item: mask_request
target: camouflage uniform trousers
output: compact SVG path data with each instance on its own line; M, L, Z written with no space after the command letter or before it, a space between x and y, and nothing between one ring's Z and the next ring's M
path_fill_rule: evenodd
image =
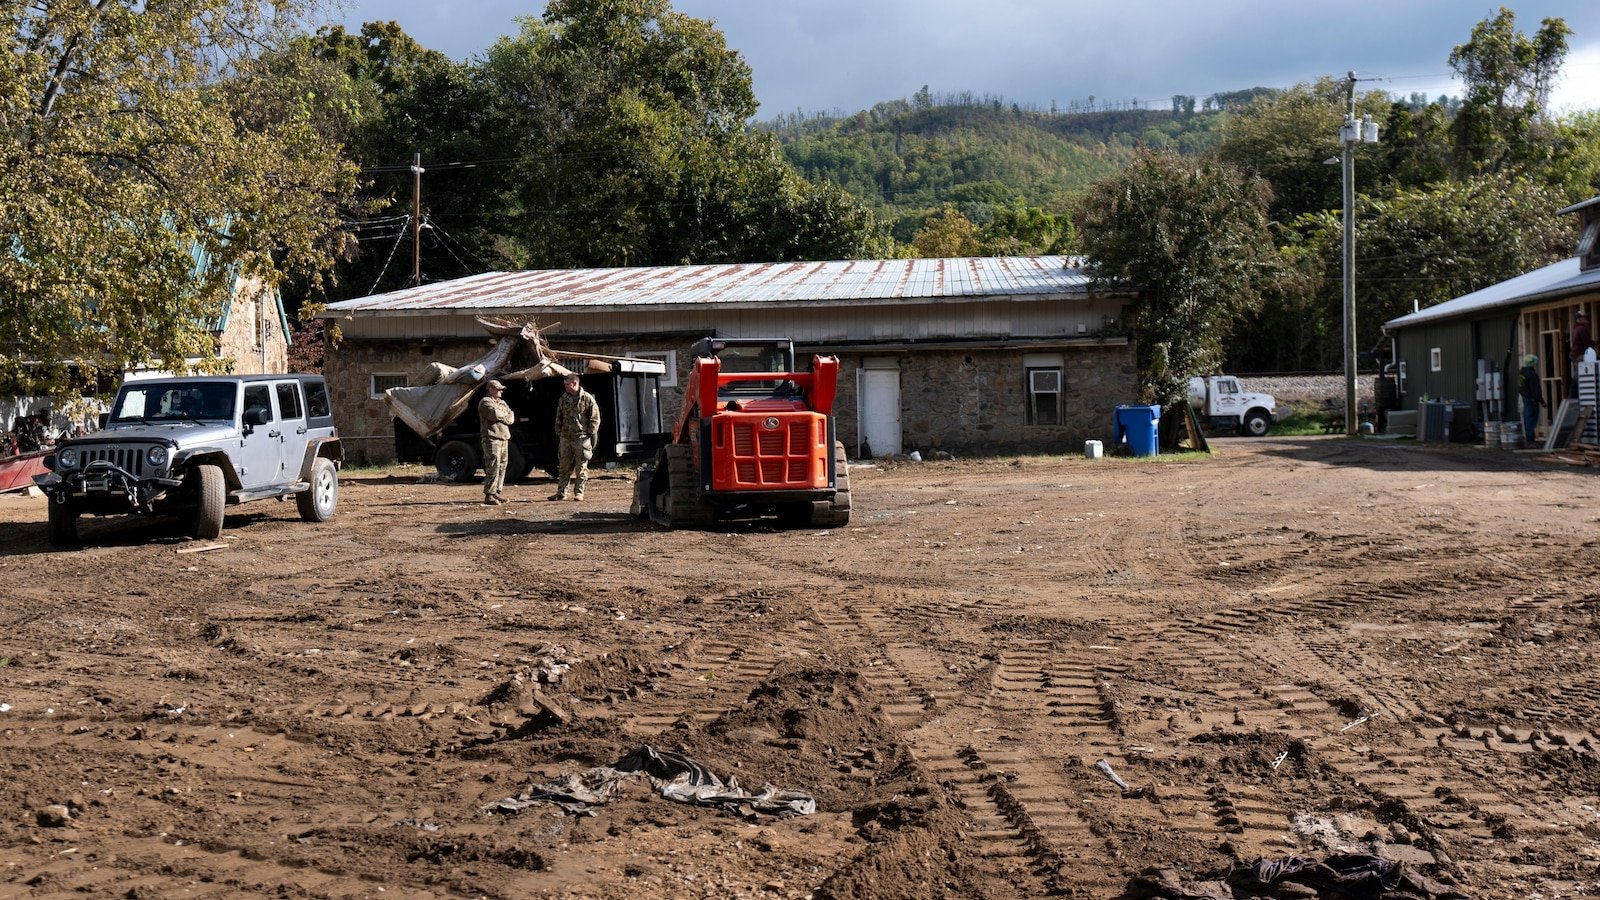
M569 482L576 497L583 495L587 478L587 465L593 454L593 445L587 436L576 438L569 438L564 436L560 439L558 460L560 475L556 494L563 497L567 495Z
M503 489L508 457L508 441L485 438L482 443L483 451L483 464L485 473L484 486L484 495L486 500L498 497Z

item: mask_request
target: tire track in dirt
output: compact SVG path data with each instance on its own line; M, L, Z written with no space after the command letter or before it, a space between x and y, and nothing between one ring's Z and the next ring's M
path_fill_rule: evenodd
M1357 687L1336 668L1309 651L1313 644L1294 634L1273 633L1261 640L1243 641L1239 651L1285 677L1285 683L1264 687L1264 694L1284 710L1290 737L1303 742L1316 759L1377 800L1399 803L1425 831L1440 862L1453 866L1452 859L1499 860L1507 856L1505 822L1519 834L1550 834L1559 828L1582 827L1576 820L1553 826L1563 818L1557 809L1532 810L1515 802L1509 795L1473 774L1458 756L1460 749L1412 726L1404 709L1413 705L1401 697L1389 697L1387 705ZM1386 723L1363 719L1367 712L1350 708L1351 697L1363 697L1392 721ZM1482 742L1471 747L1472 751L1487 749Z
M857 598L840 598L820 604L815 611L816 618L831 632L864 645L872 651L862 675L881 699L880 705L890 724L903 732L916 726L944 710L961 692L952 685L940 685L951 676L939 668L921 643L912 639L900 629L899 619L877 606Z
M1111 708L1106 681L1120 675L1120 666L1106 664L1104 654L1084 647L1062 648L1044 640L1010 639L1001 650L986 695L907 735L916 759L971 817L977 827L972 835L986 861L1015 878L1023 871L1048 893L1101 896L1116 890L1130 873L1122 870L1117 849L1098 825L1097 805L1115 804L1118 818L1140 817L1140 811L1123 803L1107 777L1095 769L1101 759L1115 771L1129 772ZM1143 817L1160 829L1169 824L1153 806ZM1038 747L1050 748L1041 758Z
M642 686L613 692L605 701L613 705L606 716L618 720L624 731L642 737L654 736L685 723L701 727L740 706L757 686L770 678L782 661L806 659L815 640L803 618L776 624L764 616L740 615L753 604L783 606L791 599L787 592L751 589L697 604L705 624L716 623L712 636L695 635L667 649L654 664L649 678Z
M1017 886L1020 896L1035 896L1059 892L1057 874L1064 864L1041 824L1006 782L1013 775L1001 772L984 759L970 741L975 721L990 721L982 708L969 703L955 710L948 703L960 695L939 685L951 675L934 672L924 648L900 627L901 619L854 595L817 610L817 618L844 643L878 647L879 655L863 675L884 700L881 707L890 724L897 728L912 757L930 781L941 786L949 800L969 817L973 826L967 836L978 848L977 866L990 869L994 876ZM1000 679L1001 664L993 678Z
M1252 728L1258 731L1276 726L1283 715L1270 695L1255 686L1257 672L1230 647L1220 642L1216 631L1198 627L1191 631L1179 630L1144 635L1132 645L1159 658L1180 675L1179 683L1203 687L1206 700L1188 725L1207 733L1219 728L1230 730ZM1184 779L1162 787L1159 803L1175 826L1200 841L1211 843L1226 838L1240 859L1280 855L1292 812L1273 791L1242 777L1219 772L1208 785ZM1172 722L1179 735L1188 729L1181 721Z
M1419 710L1418 705L1396 692L1382 691L1381 697L1353 682L1339 666L1342 650L1331 664L1316 653L1317 647L1338 646L1343 637L1323 631L1321 637L1304 638L1307 620L1315 621L1318 610L1299 603L1272 610L1230 610L1193 620L1189 625L1194 637L1232 637L1229 652L1237 658L1252 659L1280 676L1285 683L1260 686L1267 703L1250 703L1239 713L1243 722L1281 712L1290 739L1303 742L1324 764L1378 799L1399 802L1419 821L1429 825L1446 858L1485 852L1500 840L1481 815L1484 810L1528 823L1529 812L1513 805L1507 796L1486 787L1462 792L1451 787L1474 781L1445 755L1438 754L1435 742L1414 731L1407 723ZM1395 747L1365 746L1344 731L1364 715L1381 714L1411 734ZM1284 633L1273 625L1277 619L1300 622L1299 633ZM1191 646L1198 660L1206 658L1203 647ZM1349 598L1333 607L1355 605ZM1195 671L1190 678L1203 678L1205 673ZM1352 701L1364 708L1351 709Z

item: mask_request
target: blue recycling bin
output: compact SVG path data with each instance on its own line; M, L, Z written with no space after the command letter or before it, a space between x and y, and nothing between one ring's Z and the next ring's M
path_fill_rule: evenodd
M1120 405L1115 408L1114 416L1116 443L1126 442L1133 456L1155 456L1158 452L1158 430L1160 411L1160 405Z

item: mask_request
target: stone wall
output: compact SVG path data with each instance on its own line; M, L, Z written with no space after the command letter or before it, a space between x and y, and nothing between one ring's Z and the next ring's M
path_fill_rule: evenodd
M1081 449L1085 439L1111 436L1113 407L1138 399L1131 345L1076 346L1063 350L1062 424L1053 426L1028 425L1026 375L1020 350L964 350L920 351L901 355L902 442L904 451L944 451L959 455L997 455L1019 453L1063 453ZM856 423L854 370L861 364L861 356L842 357L846 375L842 380L839 431L848 449L854 450Z
M218 357L231 362L230 371L241 374L280 374L288 371L287 338L283 331L276 294L260 279L240 278L237 284L224 331L217 336Z
M974 455L1078 451L1086 439L1108 439L1112 432L1112 411L1117 404L1136 402L1137 385L1131 344L1085 344L1059 350L1063 359L1063 424L1056 426L1027 425L1027 393L1022 351L1014 349L920 350L897 353L840 353L842 368L835 408L838 436L853 457L857 442L857 372L866 356L899 358L903 449ZM414 385L431 362L457 366L475 361L490 351L490 342L426 344L345 340L330 350L324 369L333 397L335 416L351 465L382 464L395 460L393 419L383 399L371 397L372 373L404 373ZM688 344L632 340L625 347L636 352L675 350L679 372L676 386L662 388L663 416L670 425L680 412L689 361ZM602 355L622 355L624 344L583 344L582 351Z

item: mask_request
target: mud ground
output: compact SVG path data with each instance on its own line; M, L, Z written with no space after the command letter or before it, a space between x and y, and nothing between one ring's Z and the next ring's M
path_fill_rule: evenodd
M0 896L566 897L1117 897L1146 866L1200 874L1255 858L1354 850L1395 858L1474 897L1554 897L1600 894L1600 692L1595 637L1600 621L1600 474L1477 448L1299 438L1218 441L1214 458L1149 461L1020 458L855 468L856 519L844 530L787 532L747 524L710 532L664 532L629 519L627 478L598 478L583 504L546 502L547 482L512 486L508 507L482 508L477 485L418 484L416 468L342 479L339 518L324 526L299 522L292 503L237 507L218 542L190 542L169 525L86 520L81 550L47 548L42 498L0 499ZM684 753L753 790L766 784L815 796L815 815L784 818L675 804L636 784L588 817L543 805L504 815L483 808L536 785L618 760L643 744Z

